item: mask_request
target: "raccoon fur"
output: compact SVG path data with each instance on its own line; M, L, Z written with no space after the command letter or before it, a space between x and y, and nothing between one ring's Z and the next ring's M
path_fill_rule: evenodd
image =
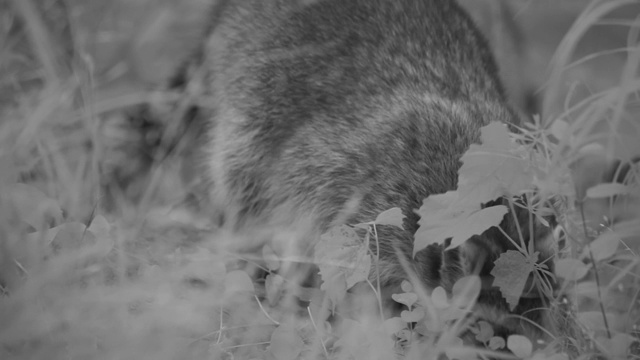
M239 0L226 2L199 55L204 72L203 86L212 103L209 109L201 109L208 125L204 167L211 184L211 196L226 229L243 234L253 246L286 232L292 240L283 246L306 255L322 234L334 225L373 221L379 213L397 206L405 213L404 229L388 226L379 226L381 284L396 287L407 275L397 253L403 254L428 288L443 286L449 291L456 279L474 272L488 282L477 304L484 316L504 327L504 333L520 332L520 322L514 319L499 291L491 286L491 268L501 253L514 247L496 227L456 248L445 252L442 246L430 246L412 258L413 238L419 218L415 211L427 196L456 189L461 156L479 137L481 127L493 121L517 125L519 116L509 107L489 47L469 17L453 0ZM506 233L517 239L516 218L527 241L534 241L545 259L553 251L537 237L546 230L537 223L534 234L528 234L530 215L521 210L515 216L508 214L501 225ZM541 311L530 311L544 306L544 299L536 294L522 300L513 313L527 316L538 323L542 318Z

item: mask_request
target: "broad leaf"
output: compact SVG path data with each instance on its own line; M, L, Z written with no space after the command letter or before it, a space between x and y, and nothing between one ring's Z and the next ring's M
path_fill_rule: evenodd
M415 235L413 255L433 243L443 244L446 239L451 238L450 248L455 248L474 235L479 235L491 227L499 225L508 209L501 205L480 209L480 204L475 208L465 205L458 201L458 196L456 192L449 192L442 194L429 196L424 202L418 212L421 217L419 221L420 226Z
M239 270L235 270L226 274L224 279L225 289L224 293L228 296L229 295L240 292L244 292L255 293L255 289L250 277L246 272Z
M512 310L516 307L522 294L528 278L531 273L535 270L535 265L538 259L538 252L532 254L528 257L518 251L509 250L504 253L495 261L495 265L491 273L494 278L493 285L499 288L503 296Z
M479 277L475 275L471 275L460 278L454 285L452 289L452 299L453 305L458 308L465 308L475 304L475 302L480 293L481 287L482 286L481 281Z
M342 225L331 229L326 233L322 235L322 239L315 247L315 261L318 265L323 283L320 288L325 291L331 300L335 303L339 301L343 298L347 290L357 283L367 279L370 271L371 263L371 257L368 253L368 246L366 242L361 240L353 229L345 225Z
M589 259L590 259L589 250L593 255L594 261L599 261L604 260L612 256L616 251L619 245L622 241L621 237L614 231L606 231L598 237L586 247L583 251L583 257Z
M513 352L513 354L520 358L526 358L531 355L533 350L533 346L531 342L527 337L520 335L510 335L507 340L507 348Z
M285 325L281 325L272 332L271 336L269 350L275 359L282 360L293 360L298 358L298 355L303 351L304 343L299 333L295 328Z
M469 149L461 158L463 164L459 171L458 192L466 204L483 204L505 195L518 195L522 190L530 188L533 180L533 172L529 165L525 151L521 148L516 146L515 142L510 139L506 126L501 123L494 122L481 129L481 135L482 145L472 144Z
M585 276L590 269L590 265L585 265L582 261L575 259L569 258L558 260L555 266L556 275L566 280L571 281L578 280Z

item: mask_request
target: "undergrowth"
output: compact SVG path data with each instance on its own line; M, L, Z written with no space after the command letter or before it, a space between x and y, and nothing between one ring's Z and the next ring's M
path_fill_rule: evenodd
M83 30L83 24L74 21L74 3L13 1L9 5L1 3L0 164L0 357L4 359L42 358L201 359L348 359L427 358L472 359L483 358L560 359L577 358L640 359L640 177L638 148L624 146L640 135L638 104L639 21L622 24L629 28L626 64L617 86L591 96L543 119L539 117L510 134L503 125L492 124L483 129L482 144L474 145L463 158L458 190L425 198L413 253L433 243L454 247L493 226L519 206L553 230L549 240L556 250L553 259L544 259L521 239L511 239L517 251L508 251L495 263L495 283L510 306L518 303L530 275L549 299L550 320L535 336L513 335L505 338L495 334L491 324L469 316L481 289L479 278L463 277L448 294L443 288L424 289L407 263L408 277L391 297L401 311L390 315L379 284L368 280L370 271L376 272L377 257L369 249L377 240L377 226L402 226L403 213L391 208L370 223L344 225L328 232L314 249L322 285L302 286L295 275L301 265L265 245L260 254L231 253L220 245L235 239L211 225L204 205L188 200L199 195L184 143L158 157L133 156L139 144L171 137L167 132L140 137L124 115L131 106L153 103L171 113L180 94L151 93L135 88L107 91L104 86L119 68L99 73L99 60L86 51L87 36L101 35ZM582 62L572 57L576 42L605 14L630 1L592 2L566 35L552 63L545 104L562 95L561 73ZM242 260L266 275L256 282L244 267L234 266ZM480 205L503 195L512 199L504 205L484 208ZM109 182L125 183L127 190L120 192ZM560 287L550 285L553 278L558 278ZM468 345L471 337L479 346Z

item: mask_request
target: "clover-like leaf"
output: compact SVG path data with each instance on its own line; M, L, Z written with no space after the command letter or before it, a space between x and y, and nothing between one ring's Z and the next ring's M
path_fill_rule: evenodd
M421 308L416 308L410 311L408 310L401 311L401 319L406 322L408 323L417 322L421 320L425 317L425 313L423 309Z
M418 299L418 298L417 294L413 293L403 293L399 294L392 294L392 299L397 302L402 304L410 308Z

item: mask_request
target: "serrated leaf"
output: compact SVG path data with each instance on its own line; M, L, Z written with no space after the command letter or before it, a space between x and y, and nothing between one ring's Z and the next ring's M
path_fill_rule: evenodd
M517 305L521 296L529 276L535 269L535 265L538 259L538 253L533 253L528 257L518 251L509 250L501 254L501 255L495 262L494 268L492 269L491 274L494 278L493 285L499 288L503 296L509 305L512 312Z
M378 225L392 225L403 229L403 221L405 217L402 213L401 209L397 207L384 211L377 216L375 222Z
M468 206L460 207L457 193L451 191L444 194L433 195L428 197L417 212L421 217L418 223L420 226L415 235L413 255L433 243L443 244L445 240L451 238L450 248L455 248L474 235L479 235L491 227L499 225L508 210L505 206L500 205L481 209L479 203L476 209Z
M619 183L602 183L589 188L586 192L586 197L594 199L603 198L607 198L619 195L627 195L633 193L632 187Z
M406 306L409 307L413 306L413 305L418 299L418 298L417 294L413 293L403 293L399 294L392 294L391 296L393 300Z
M513 352L517 357L522 358L526 358L531 355L533 350L533 346L531 342L527 337L520 335L510 335L507 339L507 348Z
M582 255L585 258L590 259L589 250L593 255L593 257L596 262L599 261L604 260L612 256L616 251L619 245L622 241L621 237L614 231L610 230L605 232L600 235L585 248Z
M585 264L581 261L576 259L568 258L558 260L555 265L555 269L556 275L566 280L571 281L575 281L580 279L586 275L590 268L590 265Z
M353 229L345 225L342 225L331 229L326 233L322 235L321 240L315 247L315 261L318 265L323 283L320 288L328 293L327 294L332 301L339 302L345 295L347 290L357 283L367 279L371 268L371 257L368 253L368 245L366 241L362 241Z
M465 308L473 305L479 295L482 286L481 281L479 277L475 275L470 275L461 278L453 285L452 292L452 302L455 307L460 308Z
M293 360L298 358L298 356L303 350L304 343L298 331L294 328L289 326L281 325L272 332L269 349L274 358L280 360Z
M526 189L530 188L534 177L524 150L516 145L510 138L506 127L503 123L494 122L480 129L482 145L472 144L468 150L461 158L462 165L459 171L458 190L460 196L468 205L483 204L505 195L515 195Z
M240 292L244 292L255 293L255 289L250 277L246 272L239 270L234 270L226 274L224 280L225 288L224 292L225 296Z

